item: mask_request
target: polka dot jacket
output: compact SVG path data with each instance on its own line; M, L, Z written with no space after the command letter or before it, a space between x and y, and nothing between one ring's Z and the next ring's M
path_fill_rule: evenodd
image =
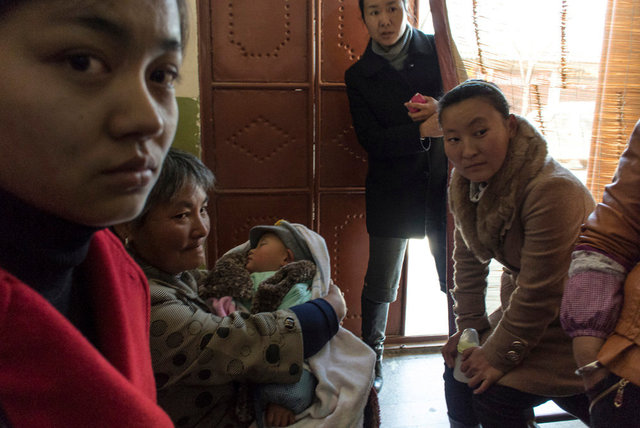
M234 408L238 381L289 383L297 381L302 373L303 355L302 333L296 316L290 311L281 311L251 315L238 312L222 318L208 312L206 303L197 296L198 283L204 278L206 271L188 271L176 276L169 275L147 266L142 266L150 284L151 306L150 343L159 404L168 412L176 426L245 426L236 420Z

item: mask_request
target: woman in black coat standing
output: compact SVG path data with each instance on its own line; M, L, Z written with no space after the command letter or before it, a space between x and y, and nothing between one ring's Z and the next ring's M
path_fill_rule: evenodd
M369 261L361 299L363 340L378 354L375 388L379 390L382 384L381 362L389 304L395 300L408 239L428 237L431 251L435 259L441 290L446 291L446 185L448 169L441 136L435 113L437 102L443 91L441 78L433 35L427 35L408 25L406 0L358 0L361 14L370 36L370 41L361 59L346 71L345 78L353 124L359 141L368 153L368 173L366 181L366 220L370 244Z

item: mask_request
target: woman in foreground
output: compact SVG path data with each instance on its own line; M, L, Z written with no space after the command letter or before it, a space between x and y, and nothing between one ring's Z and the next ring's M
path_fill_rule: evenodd
M173 85L182 64L186 11L182 0L111 1L77 0L0 0L0 68L3 76L0 83L0 326L0 427L80 427L99 426L140 427L172 427L170 419L156 403L156 392L149 351L149 291L144 276L113 234L104 228L134 218L141 210L176 131L177 111Z

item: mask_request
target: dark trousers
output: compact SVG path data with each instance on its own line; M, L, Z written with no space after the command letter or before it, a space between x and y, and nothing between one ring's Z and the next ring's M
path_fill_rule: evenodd
M361 298L362 318L362 336L364 341L374 349L376 353L381 354L385 335L389 304L395 301L397 297L398 287L404 261L408 239L402 238L379 237L369 235L369 260ZM446 228L443 224L441 228L431 230L428 234L430 248L435 260L439 278L440 287L443 291L446 287Z
M621 382L621 378L611 373L607 378L600 382L593 388L587 392L591 401L591 428L608 428L612 427L621 428L630 428L640 426L640 387L634 384Z
M453 379L453 370L445 366L444 378L445 384L445 395L449 417L461 426L476 427L479 423L484 428L527 428L529 422L534 419L533 408L550 400L554 401L560 408L581 419L584 423L589 424L588 400L585 393L567 397L546 397L520 391L516 389L495 384L482 394L473 394L473 390L466 384Z
M373 348L380 360L383 351L389 304L395 300L397 296L398 285L408 240L401 238L381 238L370 235L369 240L370 247L369 262L361 298L362 320L362 335L363 341Z
M365 277L362 295L369 300L376 303L391 303L396 300L398 287L408 241L408 239L402 238L398 238L378 237L369 235L369 258L367 270Z
M381 303L391 303L396 300L398 287L407 246L409 239L401 238L380 237L369 235L369 257L362 295L372 302ZM441 224L439 228L434 228L427 232L431 252L434 258L441 289L446 291L446 224Z

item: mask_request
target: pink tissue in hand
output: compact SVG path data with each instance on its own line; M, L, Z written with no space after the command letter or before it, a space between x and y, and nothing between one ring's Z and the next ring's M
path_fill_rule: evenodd
M410 102L417 103L426 103L427 99L421 94L420 93L416 93L410 100ZM412 107L408 107L408 110L413 113L417 112L420 110Z

